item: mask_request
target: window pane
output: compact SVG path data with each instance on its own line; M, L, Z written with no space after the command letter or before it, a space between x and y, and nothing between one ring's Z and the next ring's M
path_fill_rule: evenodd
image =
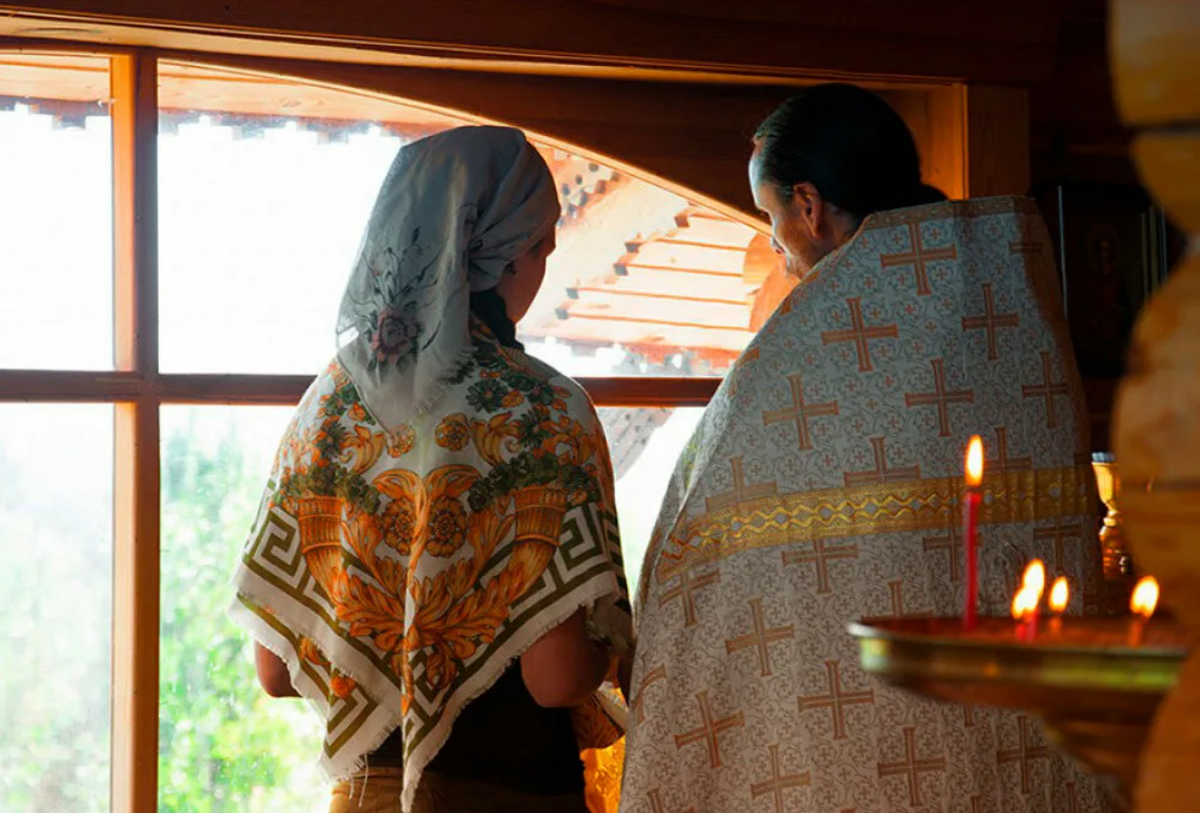
M160 233L162 369L169 372L318 373L333 353L336 310L374 198L397 149L406 142L467 121L372 97L278 80L163 63L160 82ZM722 375L788 287L765 235L657 187L579 156L542 146L564 203L556 253L550 259L546 283L520 331L530 350L571 375Z
M599 411L608 439L616 477L616 495L627 580L631 595L635 594L646 549L658 517L665 491L680 454L691 436L703 413L701 408L646 409L604 408Z
M96 813L109 810L112 586L112 407L104 405L0 405L0 562L0 596L4 596L4 611L0 615L0 775L0 810Z
M318 761L322 740L321 723L302 700L269 698L260 688L255 674L252 640L225 615L234 595L230 584L246 535L250 530L275 449L291 415L292 408L236 407L163 407L162 412L162 584L159 810L192 813L196 811L237 811L243 813L327 811L330 797Z
M455 124L414 109L411 121L386 122L373 115L389 106L348 93L242 76L164 62L160 72L160 126L159 151L161 367L166 372L319 373L333 354L336 313L350 267L381 181L401 143ZM310 109L330 118L304 116Z
M108 369L112 367L112 200L111 125L107 107L109 95L108 60L99 58L0 54L0 295L0 368L71 369Z

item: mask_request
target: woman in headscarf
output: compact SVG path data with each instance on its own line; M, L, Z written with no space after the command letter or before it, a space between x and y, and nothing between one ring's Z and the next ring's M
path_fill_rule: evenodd
M305 395L280 446L258 517L236 576L235 616L256 637L259 680L272 696L305 696L327 723L321 764L335 779L333 811L585 811L580 747L606 746L620 734L606 714L601 683L615 675L631 631L616 525L611 466L600 421L579 385L522 352L513 327L532 303L544 275L560 210L551 174L541 157L517 129L471 126L446 132L402 147L380 191L341 305L336 358Z

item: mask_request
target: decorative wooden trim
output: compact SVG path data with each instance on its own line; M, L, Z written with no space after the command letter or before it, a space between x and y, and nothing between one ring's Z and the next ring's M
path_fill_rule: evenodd
M157 808L160 581L160 500L159 403L143 384L158 372L157 318L157 76L155 55L146 51L113 57L111 74L113 139L115 282L114 305L116 365L127 373L100 377L91 384L132 386L135 401L118 404L115 410L114 453L114 585L113 596L111 809L116 813L139 813ZM58 376L44 374L43 381L53 383Z

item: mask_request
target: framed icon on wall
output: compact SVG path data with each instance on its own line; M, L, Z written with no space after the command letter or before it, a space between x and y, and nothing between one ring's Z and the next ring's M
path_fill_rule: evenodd
M1143 305L1165 280L1167 272L1183 249L1183 237L1168 221L1164 213L1139 186L1068 182L1044 189L1038 197L1054 241L1063 288L1065 310L1081 375L1086 379L1114 379L1122 374L1134 323Z

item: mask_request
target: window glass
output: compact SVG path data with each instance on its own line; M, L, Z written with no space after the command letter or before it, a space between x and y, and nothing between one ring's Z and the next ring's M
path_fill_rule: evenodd
M701 408L604 408L599 411L608 439L616 477L616 495L626 575L631 594L635 594L649 540L658 518L664 495L677 460L703 414Z
M246 536L250 531L275 450L292 412L291 408L170 406L162 408L162 517L159 764L159 810L186 813L213 811L318 813L328 810L329 792L317 760L322 741L321 723L302 700L269 698L257 683L251 639L226 616L233 597L231 582Z
M163 62L160 74L160 284L162 369L168 372L316 374L333 354L335 313L375 195L396 151L407 142L469 121L374 97L274 79ZM782 272L764 234L649 183L583 157L540 145L558 186L563 208L555 254L549 259L546 283L519 331L531 351L572 376L645 375L700 376L723 374L753 334L756 323L781 297Z
M4 596L4 611L0 615L0 781L0 810L66 813L98 813L109 810L111 687L113 410L107 405L0 404L0 562L0 596Z
M0 247L0 368L35 369L110 369L112 365L113 242L112 128L107 105L110 92L107 58L0 54Z

